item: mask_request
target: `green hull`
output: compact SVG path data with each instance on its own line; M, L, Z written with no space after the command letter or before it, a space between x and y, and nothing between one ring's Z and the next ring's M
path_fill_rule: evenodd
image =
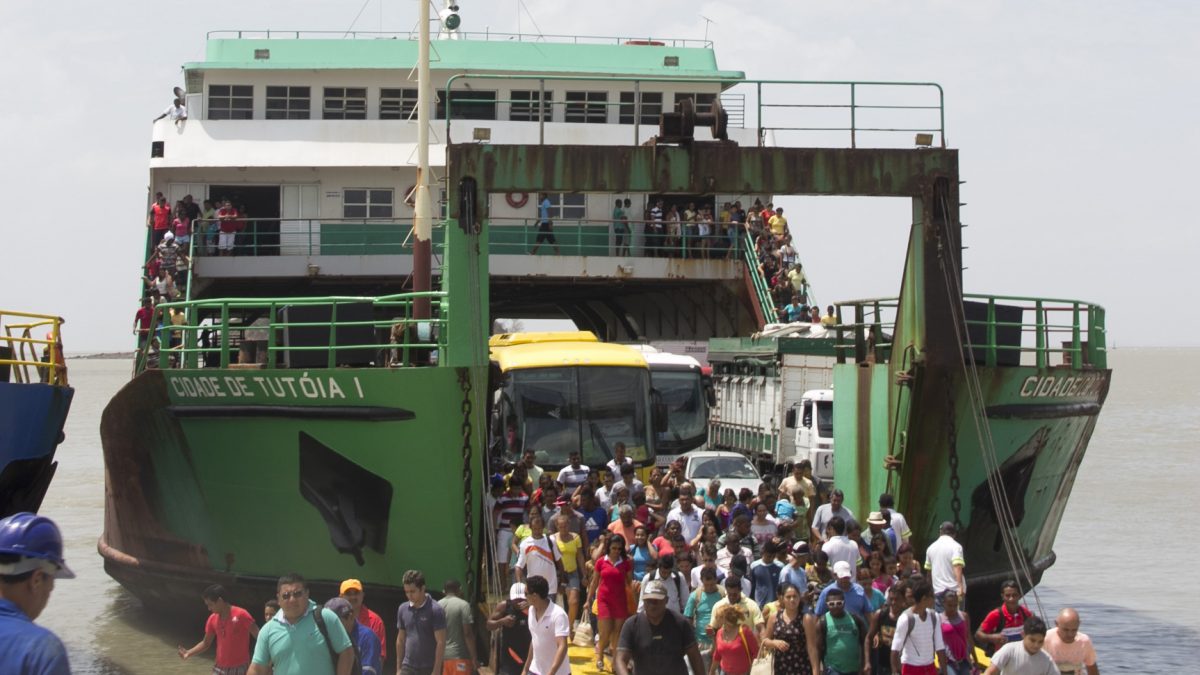
M1026 367L980 367L978 373L985 417L976 416L961 369L924 368L912 385L908 416L897 416L904 448L898 472L883 468L895 427L889 426L889 412L898 409L896 380L888 365L846 364L835 366L835 483L846 492L846 503L859 515L877 509L878 494L893 491L911 526L918 559L923 559L923 548L936 539L939 526L944 520L960 524L968 581L978 597L995 598L1000 582L1014 576L1002 542L999 520L992 500L977 419L986 424L999 468L996 473L1013 512L1016 538L1032 570L1024 585L1035 585L1054 559L1053 543L1078 470L1109 387L1111 372L1105 369L1085 370Z
M144 372L122 389L105 410L101 429L107 467L107 521L102 546L110 572L141 597L155 603L194 600L196 588L217 579L241 585L254 580L267 581L294 569L322 585L353 577L361 580L377 595L400 595L404 570L421 569L435 588L448 578L463 580L478 567L479 526L467 542L464 522L480 523L483 468L474 452L467 455L474 488L464 485L462 390L456 368L439 367L408 369L322 369L303 372L309 378L302 389L297 371L211 369ZM479 447L482 424L470 413L472 447ZM474 411L482 410L482 394L476 388L470 396ZM464 495L476 495L465 506Z

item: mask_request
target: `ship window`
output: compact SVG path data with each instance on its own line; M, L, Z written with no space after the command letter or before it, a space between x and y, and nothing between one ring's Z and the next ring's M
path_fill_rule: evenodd
M389 188L346 188L343 192L343 218L393 218L394 190Z
M511 94L510 112L509 117L510 121L537 121L541 90L529 90L521 91L513 90ZM542 111L542 120L546 122L552 121L553 99L553 91L545 91L544 95L545 105Z
M640 124L657 126L659 122L659 117L662 111L663 97L662 92L641 92L641 115ZM620 92L619 123L624 124L633 124L635 115L635 92Z
M450 92L450 110L452 119L493 120L497 119L496 110L496 91L457 90ZM443 94L439 93L435 114L436 119L446 119L446 107L442 99Z
M310 119L310 87L290 86L267 86L266 91L266 119Z
M323 119L344 119L361 120L366 119L366 88L337 88L325 87L324 96Z
M380 94L379 119L409 119L413 117L418 102L418 90L414 88L382 88Z
M674 100L678 102L686 98L693 98L695 101L695 113L712 113L712 105L718 95L714 93L675 93Z
M207 109L207 118L211 120L230 119L253 119L253 85L210 85Z
M565 121L571 123L607 123L607 108L608 92L598 91L579 91L571 92L566 92Z
M581 193L551 193L547 195L550 201L549 215L552 220L583 220L586 215L585 195Z

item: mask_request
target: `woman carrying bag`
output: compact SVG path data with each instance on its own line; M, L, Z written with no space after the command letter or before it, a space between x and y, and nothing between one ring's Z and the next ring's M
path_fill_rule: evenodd
M781 586L780 603L780 610L772 614L765 628L763 646L773 650L773 674L778 675L813 675L813 665L809 655L816 653L816 631L814 615L804 613L804 596L793 584L785 583Z
M708 675L749 675L753 664L759 653L759 643L752 630L743 624L744 614L737 605L727 605L721 611L721 627L715 633L713 659Z

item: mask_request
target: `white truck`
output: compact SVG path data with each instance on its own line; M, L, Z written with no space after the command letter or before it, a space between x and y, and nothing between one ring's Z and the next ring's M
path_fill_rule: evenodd
M832 337L817 326L804 325L803 334L796 335L797 328L774 335L765 332L753 338L727 338L710 340L708 357L713 369L713 384L716 400L709 422L709 450L735 450L748 457L765 473L787 469L791 464L806 459L811 460L814 477L822 482L832 482L834 473L833 404L832 375L835 361Z

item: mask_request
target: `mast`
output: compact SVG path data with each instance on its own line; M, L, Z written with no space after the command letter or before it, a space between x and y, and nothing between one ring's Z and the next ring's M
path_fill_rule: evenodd
M431 290L431 242L432 210L430 196L429 137L429 107L432 101L430 75L430 0L417 0L419 7L418 94L417 109L418 137L418 160L415 195L413 270L413 292L427 292ZM428 297L415 298L413 309L413 318L419 320L430 319L430 301Z

